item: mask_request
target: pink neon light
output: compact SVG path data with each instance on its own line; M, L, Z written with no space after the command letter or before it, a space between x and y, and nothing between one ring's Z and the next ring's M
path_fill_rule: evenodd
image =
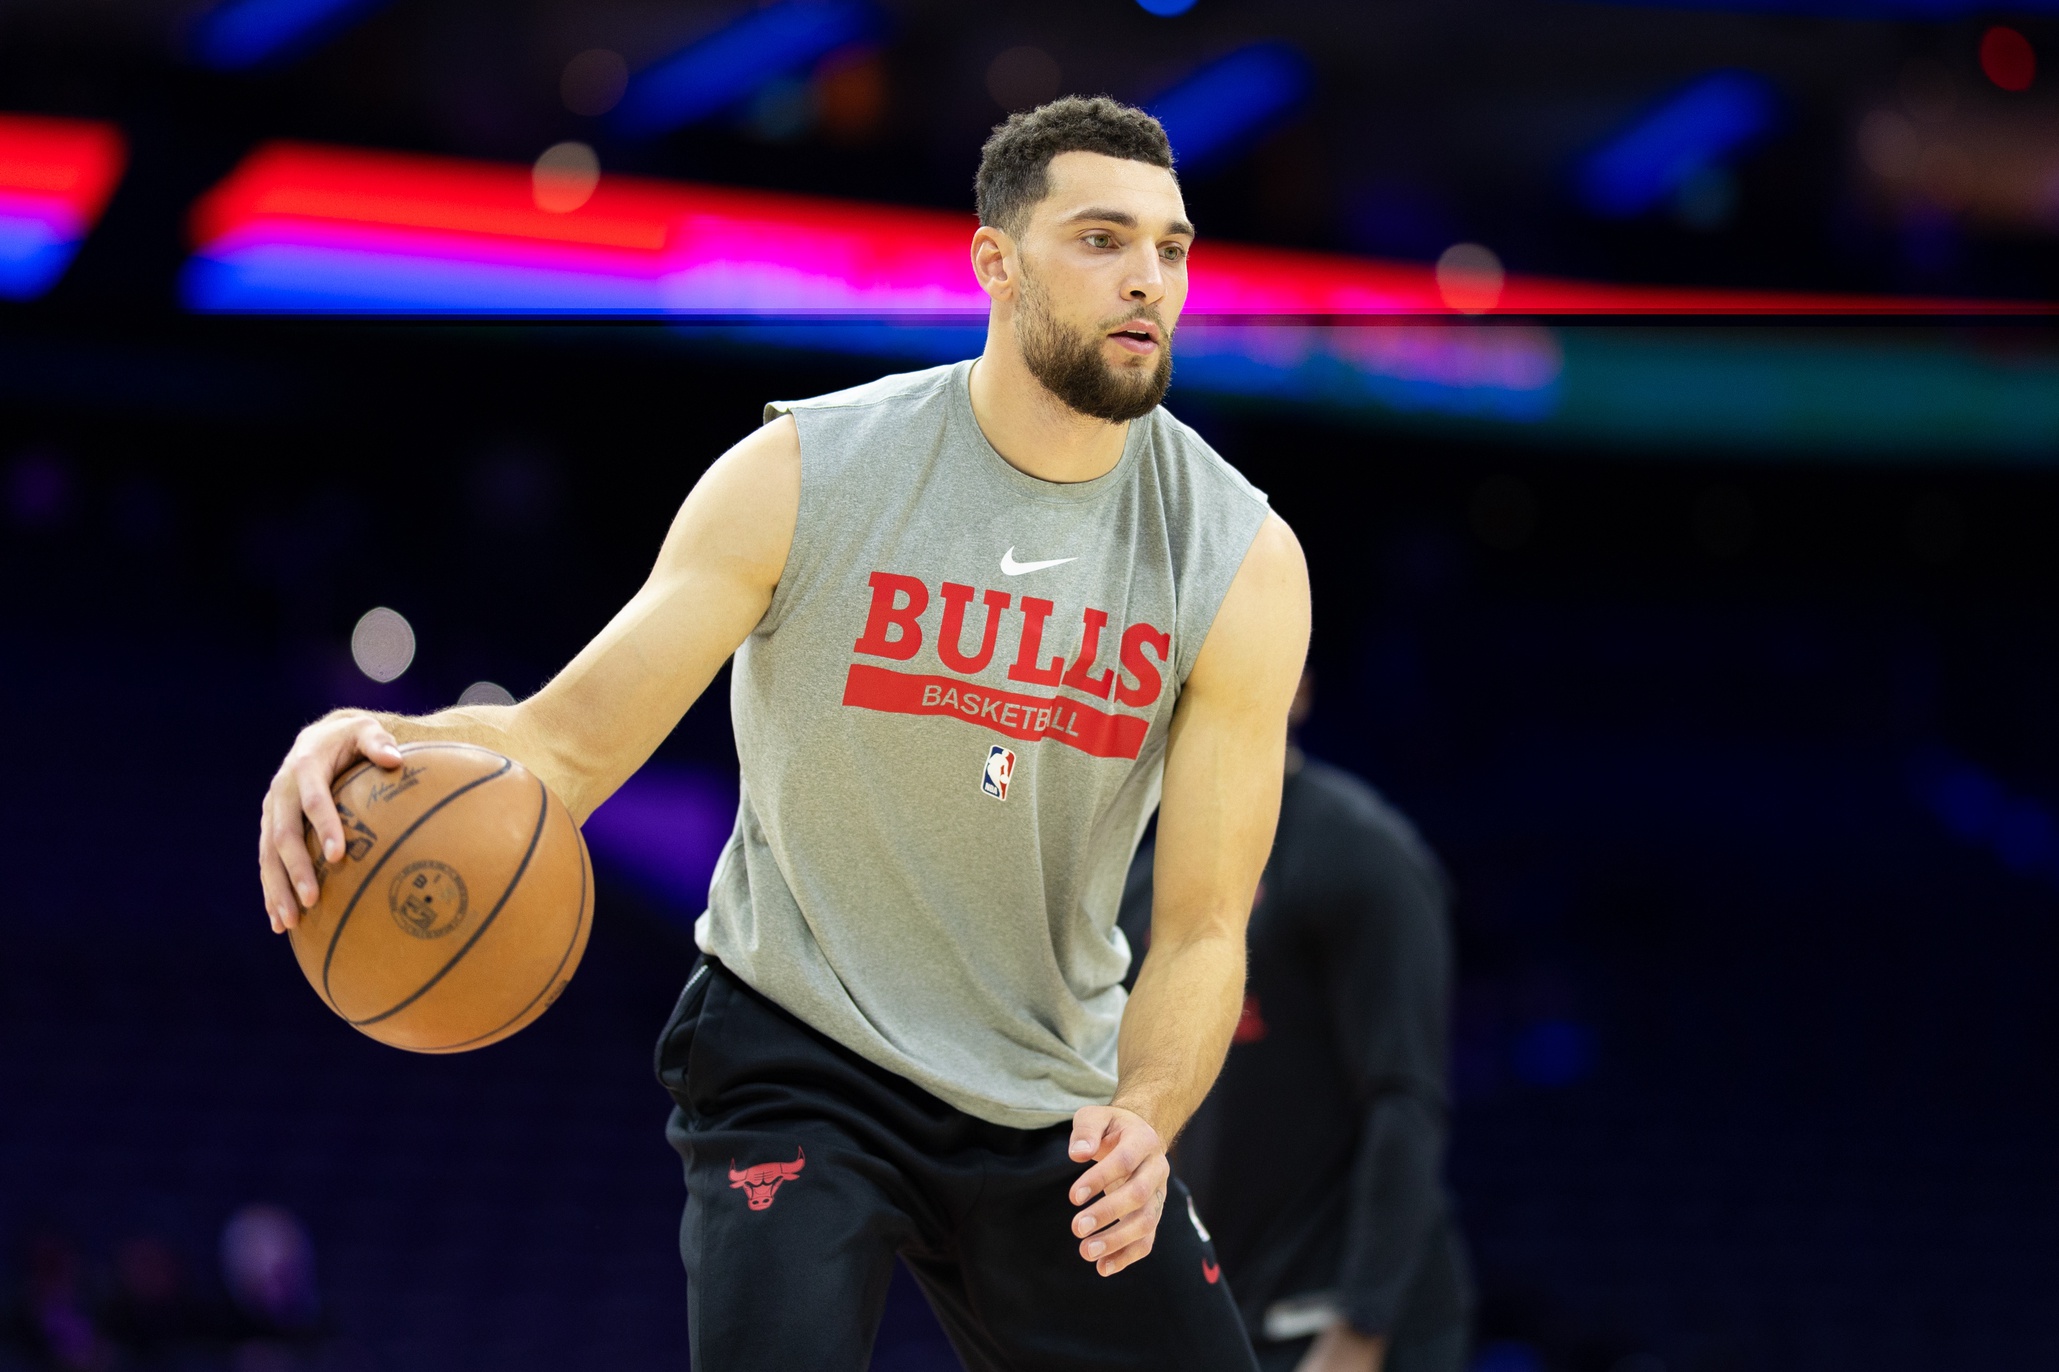
M537 209L527 168L274 143L253 155L196 207L193 228L204 256L226 261L265 245L354 250L407 258L582 272L649 284L648 308L751 311L952 312L985 306L966 265L971 216L605 176L589 202L566 214Z
M421 265L434 292L434 269L496 266L617 282L635 312L984 314L987 300L973 282L968 259L970 215L606 175L590 201L566 214L537 208L527 167L276 142L257 151L196 207L192 228L202 258L233 268L285 248L324 262L325 288L348 293L352 264L378 260ZM1205 241L1196 249L1189 317L1319 317L1452 315L1428 266ZM1630 286L1511 275L1491 313L1524 316L1665 315L2002 315L2059 313L2055 304Z

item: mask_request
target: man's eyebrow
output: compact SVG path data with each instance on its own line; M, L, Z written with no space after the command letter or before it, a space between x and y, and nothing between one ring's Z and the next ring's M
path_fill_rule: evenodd
M1100 207L1090 207L1075 212L1064 221L1068 223L1089 222L1103 222L1134 230L1140 225L1136 216L1125 210ZM1167 227L1166 232L1171 235L1194 237L1196 232L1192 224L1184 220L1174 220Z

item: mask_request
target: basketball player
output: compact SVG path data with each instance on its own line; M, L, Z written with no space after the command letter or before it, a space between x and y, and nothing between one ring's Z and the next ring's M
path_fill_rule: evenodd
M1441 1180L1448 1105L1445 1087L1452 954L1447 885L1441 866L1409 821L1357 778L1290 750L1277 833L1249 928L1249 992L1225 1067L1181 1142L1181 1163L1220 1248L1265 1372L1460 1372L1466 1357L1472 1295L1464 1250ZM1147 943L1153 883L1149 848L1134 863L1120 923ZM1312 689L1305 678L1292 713L1297 725L1309 708ZM1273 1123L1290 1111L1297 1127L1282 1132Z
M766 424L715 462L683 503L648 582L588 647L531 700L407 719L338 711L301 732L265 802L260 863L275 930L317 896L303 825L335 856L343 843L328 786L356 758L398 766L397 742L458 739L503 751L535 771L581 820L639 767L729 658L743 799L696 935L704 954L658 1047L690 1193L682 1226L692 1362L703 1372L864 1368L897 1252L920 1282L971 1369L1250 1369L1240 1318L1165 1152L1219 1070L1243 998L1244 926L1277 816L1289 704L1304 656L1309 610L1304 560L1289 529L1201 439L1162 410L1193 240L1164 132L1149 116L1106 99L1065 99L1008 120L984 148L970 266L992 302L987 342L977 359L768 408ZM1155 806L1162 858L1151 953L1126 1003L1127 943L1114 925L1128 862Z

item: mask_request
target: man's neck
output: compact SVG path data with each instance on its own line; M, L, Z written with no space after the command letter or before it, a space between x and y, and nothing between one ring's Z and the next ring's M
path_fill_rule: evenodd
M1120 462L1127 436L1128 422L1110 422L1081 415L1056 398L1029 370L1017 349L991 336L970 377L971 404L976 421L994 450L1013 467L1041 480L1064 483L1088 481L1106 474Z

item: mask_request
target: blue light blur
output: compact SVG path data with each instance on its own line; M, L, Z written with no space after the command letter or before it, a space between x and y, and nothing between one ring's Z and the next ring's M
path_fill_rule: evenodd
M845 46L876 35L881 25L877 11L860 0L788 0L754 11L634 75L613 119L623 133L648 136L672 131L735 106L772 81L796 71Z
M1193 8L1197 0L1137 0L1139 6L1149 13L1162 17L1170 17L1182 14Z
M78 236L64 233L44 217L11 217L0 215L0 299L27 300L37 298L55 285L77 250Z
M1200 69L1147 106L1165 127L1182 172L1200 171L1239 152L1302 104L1314 83L1309 61L1294 47L1276 42L1244 47Z
M1910 762L1909 779L1913 797L1959 840L1986 849L2013 872L2059 889L2059 820L2050 806L2033 796L2012 794L2005 785L1972 761L1942 748L1921 750Z
M1583 1024L1563 1019L1547 1019L1531 1025L1519 1034L1513 1046L1512 1064L1519 1078L1533 1086L1556 1087L1570 1085L1588 1076L1595 1066L1596 1049L1593 1031Z
M188 264L180 285L186 304L203 311L278 313L317 312L423 315L648 313L651 307L647 284L633 279L525 265L402 256L345 248L266 243L245 249L228 259L197 257Z
M1780 105L1769 82L1750 72L1723 70L1706 74L1660 100L1588 157L1578 169L1580 199L1594 214L1621 219L1644 212L1680 189L1697 173L1716 165L1766 136L1776 125Z
M193 54L202 64L220 70L241 70L303 52L380 6L387 0L224 0L201 18L193 36Z
M1489 1344L1480 1350L1470 1365L1470 1372L1545 1372L1546 1364L1540 1354L1529 1344L1514 1340L1501 1340Z

